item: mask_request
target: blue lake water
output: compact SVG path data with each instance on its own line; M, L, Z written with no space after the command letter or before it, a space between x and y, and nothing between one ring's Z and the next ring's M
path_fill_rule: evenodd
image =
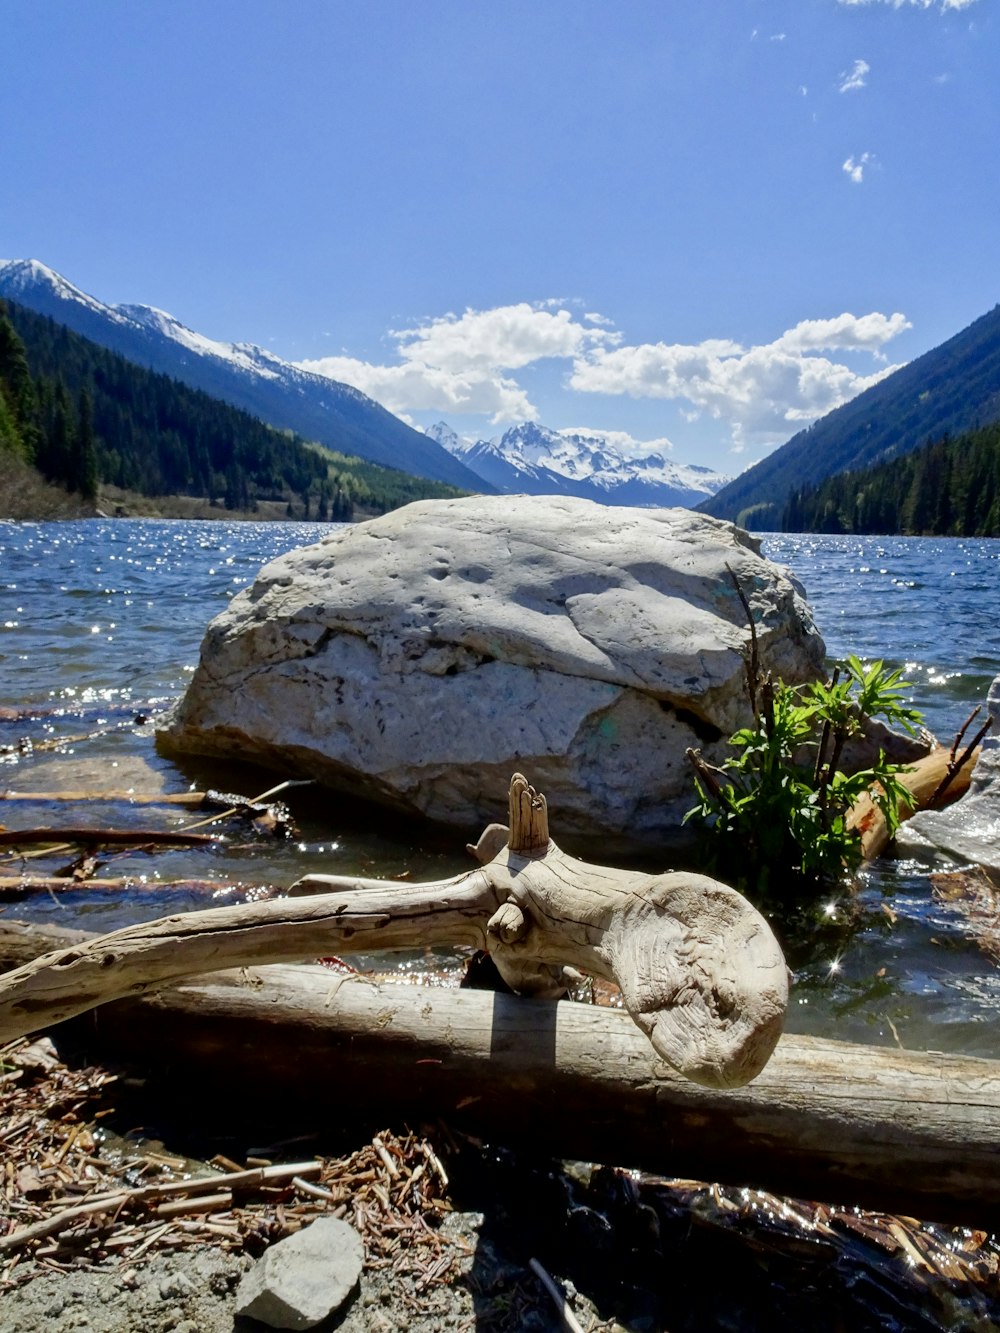
M74 523L0 524L0 788L38 792L115 785L125 789L181 791L204 783L253 796L274 776L195 761L178 764L158 755L147 718L179 697L188 683L206 624L268 559L329 532L329 525L87 520ZM904 668L912 699L933 731L948 740L1000 671L1000 624L995 609L1000 580L1000 542L987 540L882 538L773 534L762 537L765 555L790 567L803 585L831 656L880 657ZM863 1041L1000 1056L1000 973L967 932L961 913L935 899L928 866L886 857L861 875L857 894L830 901L831 932L798 971L790 1028ZM468 868L460 839L400 826L392 816L349 807L328 793L298 790L290 795L301 835L291 843L238 842L212 855L187 851L111 856L101 875L145 875L150 889L127 895L86 890L3 905L5 914L109 930L141 916L210 903L204 896L165 894L155 883L180 876L285 886L307 870L430 877ZM11 828L68 818L59 806L9 803L0 817ZM122 823L121 806L90 810L87 823ZM162 825L162 809L127 817ZM24 862L6 857L0 874L16 874Z

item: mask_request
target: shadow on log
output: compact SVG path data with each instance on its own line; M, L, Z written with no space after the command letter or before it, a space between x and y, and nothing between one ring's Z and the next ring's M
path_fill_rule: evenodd
M787 1005L787 968L768 923L741 894L705 876L687 873L652 875L597 866L567 856L550 840L545 800L516 774L509 794L509 830L490 825L473 851L485 865L449 880L411 885L338 876L311 875L293 887L289 898L176 915L129 927L27 964L0 981L0 1043L114 1000L221 967L293 962L328 954L461 945L488 950L507 984L519 994L553 998L566 993L569 968L604 977L620 986L626 1010L660 1057L688 1078L711 1087L740 1087L760 1073L778 1041Z
M677 1075L663 1062L624 1012L569 1002L529 1001L496 993L381 983L335 974L320 966L271 966L215 974L141 999L116 1002L74 1022L74 1038L91 1058L114 1059L149 1071L203 1110L210 1101L237 1124L249 1107L285 1113L295 1133L367 1119L415 1125L441 1119L456 1128L494 1142L544 1154L761 1188L781 1194L892 1211L946 1223L1000 1229L1000 1174L996 1169L996 1144L1000 1136L1000 1062L850 1045L812 1038L785 1036L761 1076L746 1088L725 1091L700 1087ZM0 926L0 967L27 962L41 950L72 942L56 931Z

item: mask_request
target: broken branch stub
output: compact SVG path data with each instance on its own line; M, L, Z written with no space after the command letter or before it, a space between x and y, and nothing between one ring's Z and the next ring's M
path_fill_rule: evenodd
M325 954L464 944L489 950L506 982L521 993L551 997L565 993L567 967L617 982L627 1010L663 1059L691 1080L713 1087L736 1087L749 1081L764 1067L780 1035L787 1002L787 971L781 951L764 918L735 891L701 875L681 873L654 875L593 865L566 855L549 838L545 802L518 773L511 782L509 833L491 825L474 850L485 865L453 879L412 885L325 875L308 876L291 887L288 898L176 915L130 927L54 953L0 978L0 1043L120 997L151 991L180 978L223 967L297 961Z
M514 774L509 788L509 806L510 828L508 844L512 851L527 854L534 852L544 854L550 843L546 798L532 788L521 774Z

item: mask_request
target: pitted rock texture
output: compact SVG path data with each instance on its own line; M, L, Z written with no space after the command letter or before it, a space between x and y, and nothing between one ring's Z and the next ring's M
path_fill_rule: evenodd
M694 795L684 750L699 745L709 760L723 757L721 741L749 719L742 652L750 644L746 615L726 569L732 569L753 609L763 666L790 683L819 676L825 651L795 579L759 554L759 543L733 525L682 509L641 510L558 497L474 497L451 501L425 501L348 528L270 563L208 628L195 677L162 740L174 750L244 758L313 777L363 797L473 831L504 808L511 774L517 769L548 796L557 840L639 850L675 836Z

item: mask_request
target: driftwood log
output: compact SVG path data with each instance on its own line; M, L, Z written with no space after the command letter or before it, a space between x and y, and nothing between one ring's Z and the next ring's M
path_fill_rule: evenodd
M911 792L912 800L898 811L902 822L919 810L941 808L960 798L969 788L973 770L981 749L973 746L960 756L939 746L923 758L910 763L898 774L899 782ZM864 792L847 814L847 827L860 832L862 856L866 861L883 854L891 839L883 813L870 794Z
M766 1069L746 1088L724 1091L702 1088L672 1072L622 1011L568 1002L529 1001L489 992L376 982L313 965L255 968L212 974L145 997L107 1005L73 1022L70 1032L88 1058L118 1060L155 1078L151 1093L162 1115L161 1098L172 1088L185 1115L215 1110L226 1124L240 1124L248 1110L278 1117L293 1136L352 1123L424 1124L440 1119L458 1130L539 1153L760 1188L795 1197L874 1208L952 1224L1000 1230L1000 1062L855 1045L784 1035ZM0 924L0 970L79 940L65 931Z
M521 775L514 775L509 796L510 829L490 825L473 851L484 864L471 872L440 882L408 885L335 876L310 876L292 888L295 897L171 916L127 928L26 965L0 981L0 1043L107 1002L221 967L296 961L334 953L466 945L489 951L506 982L520 994L553 997L566 993L568 967L604 977L620 985L626 1010L664 1060L686 1077L709 1086L739 1087L760 1073L778 1040L787 1004L787 970L779 946L763 917L739 893L702 875L672 873L657 876L596 866L567 856L550 840L546 804Z

